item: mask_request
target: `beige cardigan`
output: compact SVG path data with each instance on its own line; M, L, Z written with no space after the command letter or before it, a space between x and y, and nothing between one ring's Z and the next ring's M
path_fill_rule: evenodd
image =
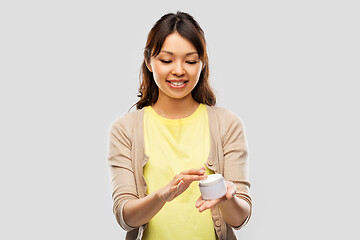
M125 223L122 213L123 207L127 201L145 197L146 195L146 183L143 174L143 168L149 158L144 152L143 119L144 108L126 114L112 123L109 133L109 148L108 161L112 184L113 211L120 226L127 232L126 239L141 239L146 225L136 228L132 228ZM210 151L208 159L205 164L208 168L223 175L225 179L233 182L237 189L236 196L243 199L247 202L252 210L252 204L249 192L250 184L248 178L248 148L245 134L242 122L238 117L227 109L213 106L207 106L210 132ZM219 240L232 239L236 239L233 229L239 229L247 223L251 215L251 210L250 214L242 225L237 227L231 226L225 222L218 206L214 206L211 210L215 230Z

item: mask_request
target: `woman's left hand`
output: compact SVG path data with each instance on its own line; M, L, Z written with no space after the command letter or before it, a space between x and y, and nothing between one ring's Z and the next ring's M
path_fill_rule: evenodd
M234 183L230 181L224 181L226 182L227 190L226 194L222 197L217 199L209 200L204 200L201 195L196 202L196 208L200 211L198 212L202 212L215 206L221 202L225 200L226 200L230 199L234 197L236 192L236 188Z

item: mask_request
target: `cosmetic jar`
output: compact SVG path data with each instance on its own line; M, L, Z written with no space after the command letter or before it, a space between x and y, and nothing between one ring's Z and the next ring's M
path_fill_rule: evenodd
M226 194L227 190L226 184L224 179L222 175L220 174L212 174L207 176L207 179L199 181L199 186L202 198L205 200L210 200L217 199L222 197Z

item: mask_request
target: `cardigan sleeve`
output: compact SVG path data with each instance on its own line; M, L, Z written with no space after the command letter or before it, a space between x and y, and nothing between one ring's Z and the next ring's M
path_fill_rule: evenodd
M123 215L123 207L127 201L137 199L139 198L136 189L134 173L132 166L131 151L131 140L125 125L124 117L123 117L112 123L109 133L109 141L108 164L110 168L110 173L112 189L113 212L119 225L126 231L130 231L136 229L127 225L124 220Z
M244 222L239 226L231 226L235 229L239 229L247 224L250 218L252 211L252 200L249 193L250 184L249 179L248 169L249 165L248 160L248 147L244 128L241 119L234 114L227 110L225 110L226 112L223 116L224 125L222 137L223 135L222 144L223 142L224 165L224 178L234 183L236 187L236 196L244 200L249 204L250 208L250 213Z

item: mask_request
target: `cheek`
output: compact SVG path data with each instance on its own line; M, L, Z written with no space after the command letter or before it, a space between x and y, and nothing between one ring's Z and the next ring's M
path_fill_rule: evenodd
M159 66L154 66L153 71L153 75L155 79L156 80L158 81L164 79L162 78L166 78L167 74L167 72L168 72L166 68Z
M191 75L195 78L199 78L200 76L201 70L201 66L194 68L191 70Z

